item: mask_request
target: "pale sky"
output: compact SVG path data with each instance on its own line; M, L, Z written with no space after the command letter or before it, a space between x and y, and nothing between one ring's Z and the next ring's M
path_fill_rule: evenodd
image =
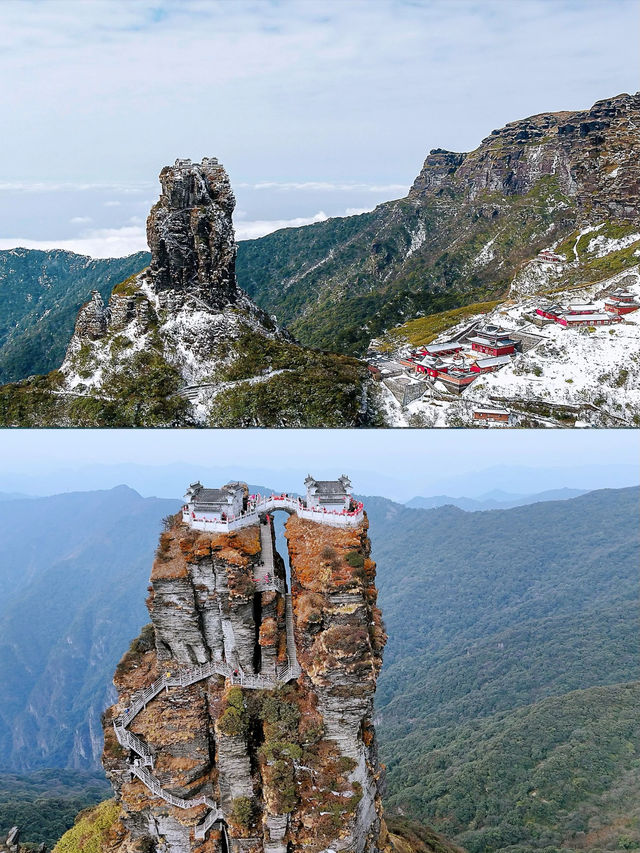
M238 477L251 483L291 491L300 490L307 472L321 479L349 473L357 492L407 500L415 495L480 495L497 488L523 495L558 487L584 488L621 487L640 483L640 433L636 430L280 430L75 430L3 430L0 445L0 491L37 494L111 487L123 483L138 489L143 495L180 496L192 478L200 478L214 486Z
M240 240L281 227L372 208L379 202L404 195L431 147L470 151L497 126L538 112L587 108L597 100L637 89L639 0L245 0L1 0L0 13L0 108L5 119L0 137L0 249L14 246L67 248L99 256L123 254L145 248L144 221L158 191L157 172L177 157L218 156L228 170L238 199L235 221Z

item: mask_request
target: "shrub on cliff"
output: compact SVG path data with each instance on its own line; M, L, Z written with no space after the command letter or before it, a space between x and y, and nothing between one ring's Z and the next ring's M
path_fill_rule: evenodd
M263 700L260 711L260 717L265 724L265 734L268 741L298 740L298 728L301 716L298 705L287 700L287 688L266 695Z
M114 677L119 678L132 668L138 666L140 656L154 649L155 649L155 630L152 623L149 623L141 629L140 635L132 640L129 648L117 665Z
M238 572L233 574L229 573L228 578L230 594L234 597L240 597L248 600L253 598L257 588L254 580L245 573Z
M285 761L292 760L299 760L302 756L302 749L297 743L293 743L289 741L270 740L261 747L261 755L267 762L271 762L281 760Z
M65 833L55 847L53 853L101 853L105 848L108 834L120 815L120 805L113 800L108 800L93 808L80 812L73 827Z
M277 812L282 814L291 812L297 806L297 791L293 764L289 761L278 760L263 767L263 777L265 784L270 790L272 806Z
M226 697L226 706L218 722L218 728L224 734L228 736L246 736L249 726L249 716L245 706L243 693L240 687L232 687L229 691Z
M322 626L323 620L323 612L327 602L325 596L317 593L308 592L304 592L299 596L296 611L296 615L300 629L312 633L317 633Z
M345 559L349 566L357 569L364 568L364 556L357 550L347 552Z
M255 818L255 806L252 800L248 797L241 796L234 799L232 804L231 815L232 822L243 829L249 829L254 822Z
M163 562L170 560L170 549L172 538L170 534L165 530L160 536L158 545L155 552L156 558Z
M147 623L141 630L140 635L131 642L129 651L134 654L139 654L147 652L155 648L155 631L153 623Z
M327 649L334 652L339 651L346 655L351 654L360 654L361 650L368 647L368 637L367 630L357 625L337 625L328 629L324 634L324 644Z

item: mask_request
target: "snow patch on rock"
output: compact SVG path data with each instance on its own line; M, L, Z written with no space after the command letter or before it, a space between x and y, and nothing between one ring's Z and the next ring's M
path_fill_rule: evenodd
M426 227L425 229L424 223L420 222L416 230L411 233L411 242L407 252L406 257L410 256L421 248L425 241L427 236Z
M640 232L617 238L608 238L604 235L600 235L591 239L587 246L587 252L594 255L598 258L603 257L613 252L627 248L640 239Z

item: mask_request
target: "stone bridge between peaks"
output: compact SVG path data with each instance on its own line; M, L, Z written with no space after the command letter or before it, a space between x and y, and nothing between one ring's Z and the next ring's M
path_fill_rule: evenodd
M259 523L261 516L280 510L320 524L341 527L356 527L363 521L364 509L362 502L351 501L348 508L332 509L321 506L308 506L304 500L284 494L272 494L267 496L257 495L249 497L246 510L226 517L213 517L205 511L200 510L197 504L187 504L182 507L182 520L194 529L206 532L228 532Z

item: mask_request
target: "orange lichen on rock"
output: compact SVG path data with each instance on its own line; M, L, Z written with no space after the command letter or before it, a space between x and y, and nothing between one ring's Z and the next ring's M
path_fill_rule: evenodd
M186 578L189 572L189 564L212 556L232 566L247 568L251 562L260 552L260 537L258 525L254 525L229 533L206 533L193 530L183 523L177 523L161 534L151 576L151 581L163 579Z
M292 515L287 522L286 531L291 562L296 566L296 581L305 590L324 593L352 586L359 577L358 573L359 569L350 565L346 559L348 553L353 552L361 553L363 561L368 557L369 546L366 532L368 525L366 517L358 527L346 528L323 525ZM369 573L374 572L375 564L371 561Z
M322 623L322 616L323 612L328 605L327 597L319 593L307 592L303 592L299 594L296 603L296 612L298 628L302 631L307 631L312 633L320 627Z
M249 558L259 556L261 549L259 525L255 524L229 533L221 534L210 534L211 550L216 552L217 556L234 565L246 565Z
M262 647L267 647L275 645L278 639L278 625L276 619L272 618L265 618L260 626L259 633L259 645Z

